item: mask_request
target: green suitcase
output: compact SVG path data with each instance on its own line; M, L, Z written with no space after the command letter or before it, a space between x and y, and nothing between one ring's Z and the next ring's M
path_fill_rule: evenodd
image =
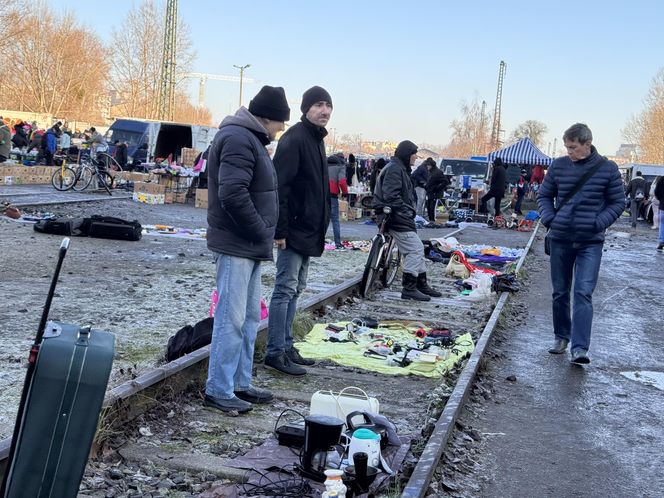
M9 461L3 484L4 498L27 498L38 497L67 498L77 496L96 430L114 355L114 336L108 332L56 322L45 323L61 262L59 261L49 295L38 338L31 350L25 386L17 418ZM61 252L62 259L67 246L63 243L64 248Z

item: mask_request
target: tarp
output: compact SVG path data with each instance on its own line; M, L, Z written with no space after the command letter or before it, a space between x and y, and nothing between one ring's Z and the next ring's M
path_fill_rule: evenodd
M502 149L492 152L488 154L488 159L491 163L495 158L501 158L503 162L509 164L530 165L534 165L538 164L547 166L551 164L552 158L541 152L537 146L533 143L529 137L524 137L516 143Z

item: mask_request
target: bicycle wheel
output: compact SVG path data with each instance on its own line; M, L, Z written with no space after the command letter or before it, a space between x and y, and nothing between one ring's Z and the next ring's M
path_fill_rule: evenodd
M402 258L399 250L393 238L385 254L386 261L383 269L381 273L381 282L385 288L389 287L394 281L401 266Z
M363 274L360 286L360 295L365 298L371 295L378 272L379 261L382 245L383 247L383 241L381 237L377 236L372 240L372 245Z
M69 167L59 168L53 173L52 177L51 182L54 188L59 191L64 191L68 190L72 188L76 181L76 173Z
M106 171L98 171L97 174L98 187L105 189L108 194L112 195L111 189L113 188L113 177Z
M90 167L86 166L80 166L77 175L77 180L73 186L74 191L81 191L86 189L90 184L92 180L93 176L93 171Z

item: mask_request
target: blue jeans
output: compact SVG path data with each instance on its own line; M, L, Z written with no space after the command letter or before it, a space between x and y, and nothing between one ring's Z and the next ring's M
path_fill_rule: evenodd
M577 243L552 239L550 260L553 291L553 319L554 333L557 338L571 340L571 351L580 350L589 350L593 315L592 295L597 283L603 248L603 243ZM573 285L573 311L571 316L570 309L570 293Z
M340 224L339 213L339 201L337 197L330 197L330 208L331 206L330 215L330 221L332 225L334 237L334 241L336 246L340 246L341 244Z
M260 261L223 254L218 254L216 263L217 271L217 288L219 300L215 313L206 387L206 394L219 399L229 399L234 397L234 392L250 389L255 341L260 320L261 276Z
M292 326L296 311L298 296L306 289L309 261L309 257L302 255L291 249L287 248L278 252L276 267L275 287L270 302L268 320L268 333L267 356L278 356L282 354L293 346Z

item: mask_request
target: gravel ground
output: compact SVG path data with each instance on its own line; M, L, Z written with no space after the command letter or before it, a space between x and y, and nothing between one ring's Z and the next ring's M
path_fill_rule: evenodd
M151 366L163 356L168 338L180 328L206 317L209 309L211 292L214 287L215 267L204 240L190 240L146 235L138 243L88 238L73 238L63 266L49 318L72 323L92 325L116 334L116 356L113 367L111 385L119 384ZM25 360L39 322L62 237L35 233L31 224L16 223L0 216L0 238L3 250L0 265L0 294L7 299L0 308L0 336L3 346L0 356L0 389L3 393L0 409L0 438L10 437L24 374ZM206 226L206 211L183 205L145 205L126 199L100 203L84 203L41 207L57 215L77 217L99 214L139 220L143 224L167 224L185 228L201 228ZM356 275L366 259L366 253L358 251L330 251L312 261L310 272L310 287L305 296L315 291L317 283L336 284ZM275 267L272 262L263 265L263 294L268 303L274 282Z

